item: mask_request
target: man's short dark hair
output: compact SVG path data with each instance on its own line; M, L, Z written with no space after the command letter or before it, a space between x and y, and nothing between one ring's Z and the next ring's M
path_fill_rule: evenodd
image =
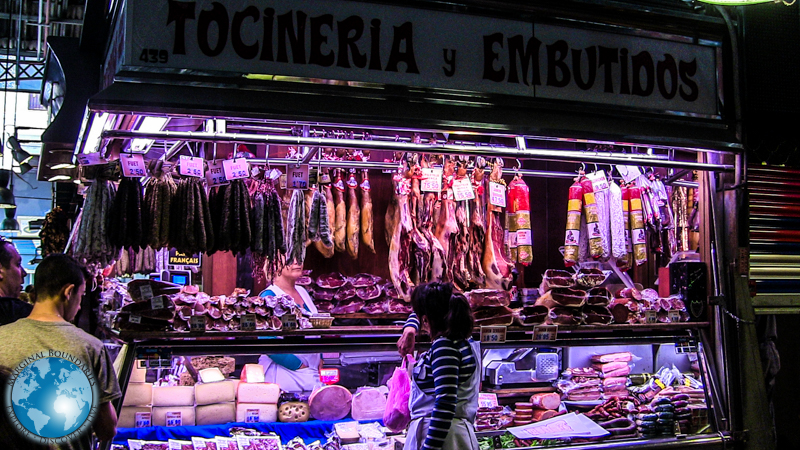
M16 249L15 248L12 242L0 236L0 265L7 269L11 266L12 253L12 249Z
M65 285L73 284L78 287L85 282L83 267L73 257L63 254L51 254L42 260L39 264L35 272L34 281L34 290L36 295L37 301L45 298L57 296Z

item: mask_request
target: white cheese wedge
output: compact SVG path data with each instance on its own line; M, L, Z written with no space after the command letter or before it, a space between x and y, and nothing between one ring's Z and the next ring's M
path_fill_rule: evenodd
M196 406L196 425L206 425L223 424L235 421L236 415L236 406L234 402L227 403L222 403L200 406Z
M195 390L194 386L153 386L152 391L152 402L153 406L192 406L196 403L194 398Z
M136 416L137 413L152 413L151 407L147 406L122 406L117 423L117 428L135 428Z
M252 403L273 404L277 404L280 396L280 388L277 384L271 383L247 383L241 382L238 387L237 398L240 403Z
M259 364L246 364L243 369L241 373L241 381L249 383L265 383L265 376L264 367Z
M177 420L178 416L180 419L180 426L195 426L195 410L194 406L168 406L164 407L152 407L152 422L154 426L167 426L167 415L169 414L172 420Z
M145 366L139 367L144 362L140 360L136 360L133 367L129 381L131 383L144 383L146 380L146 374L147 370Z
M198 373L200 380L205 383L210 383L224 380L225 376L218 367L201 369Z
M125 396L123 402L123 406L129 406L148 405L152 403L153 389L152 383L129 383L126 389Z
M207 405L217 403L231 402L235 401L236 393L236 383L232 380L226 380L209 383L199 383L194 386L195 390L195 400L197 405Z
M236 422L244 422L248 423L261 422L277 422L277 404L262 404L238 403L236 409Z
M358 440L360 436L358 432L358 422L352 421L347 422L339 422L334 424L334 429L337 435L343 440Z

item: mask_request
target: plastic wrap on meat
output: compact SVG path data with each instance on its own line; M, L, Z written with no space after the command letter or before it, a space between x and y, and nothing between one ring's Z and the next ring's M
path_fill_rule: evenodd
M411 304L404 301L402 299L390 298L389 301L389 313L398 314L410 314L413 310Z
M476 326L496 325L509 325L513 323L514 317L513 311L506 307L483 307L485 308L480 308L474 311L475 323Z
M614 318L608 307L600 305L589 305L584 308L584 323L588 325L607 325L613 322Z
M579 325L581 322L581 317L579 313L574 309L561 307L557 307L550 310L550 318L553 323L559 325Z
M550 291L553 301L561 307L578 308L582 307L586 303L587 293L578 289L566 288L555 288Z
M508 306L510 303L510 295L507 291L488 289L477 289L466 293L470 306L474 309L482 307L487 307Z
M526 306L522 309L521 313L522 319L524 325L539 325L543 324L547 322L549 318L549 309L546 307L541 305L535 306Z

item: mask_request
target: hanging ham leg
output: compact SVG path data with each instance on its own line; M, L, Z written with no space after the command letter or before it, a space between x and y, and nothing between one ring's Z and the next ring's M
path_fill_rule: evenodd
M410 302L410 295L414 285L409 275L410 249L411 245L410 233L413 227L409 207L410 180L406 178L401 174L396 174L393 179L395 186L394 217L393 222L395 224L389 247L389 266L391 279L398 293L406 302Z
M501 208L488 204L487 207L487 235L485 241L483 259L483 267L486 277L486 288L491 289L501 289L505 290L509 289L512 281L511 272L511 263L503 253L505 233L501 216ZM496 182L502 182L502 160L494 162L492 172L490 175L490 180Z
M450 246L450 235L458 231L458 227L455 217L455 208L452 190L451 189L455 174L455 163L452 159L448 158L445 163L444 171L445 187L445 191L442 197L438 220L436 226L435 236L443 248L445 262L449 260ZM443 281L451 281L452 277L448 272L449 266L445 265L443 276Z
M371 195L371 189L367 170L362 171L362 182L360 186L362 192L361 201L361 235L362 241L370 252L374 254L375 252L375 248L373 238L373 213Z
M336 170L336 175L333 190L335 209L335 225L333 229L334 233L334 243L335 251L339 252L343 252L347 251L345 243L346 239L346 229L347 221L346 216L347 210L344 198L345 187L340 170Z
M346 233L346 245L347 253L354 259L358 258L360 235L360 208L356 192L358 188L358 183L353 172L351 173L347 183L348 189L348 203Z
M478 157L472 175L472 182L476 197L470 203L470 211L471 215L470 222L469 251L469 264L473 279L478 286L483 286L485 282L485 274L481 262L486 231L484 220L484 212L483 208L485 191L484 184L484 170L486 162L483 157Z

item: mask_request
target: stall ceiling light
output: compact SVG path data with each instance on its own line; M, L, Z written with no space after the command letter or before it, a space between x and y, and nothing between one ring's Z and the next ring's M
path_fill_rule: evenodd
M138 131L147 133L161 131L170 119L166 117L162 117L146 116L141 122L138 128ZM130 152L137 152L145 153L155 140L149 139L133 139L130 145Z
M56 175L48 179L48 182L64 181L69 180L73 177L66 175Z
M72 169L76 167L76 165L72 163L59 163L49 167L54 170L67 169Z
M93 117L83 150L84 154L99 152L102 142L102 133L111 127L114 121L110 119L111 115L108 113L97 113Z

